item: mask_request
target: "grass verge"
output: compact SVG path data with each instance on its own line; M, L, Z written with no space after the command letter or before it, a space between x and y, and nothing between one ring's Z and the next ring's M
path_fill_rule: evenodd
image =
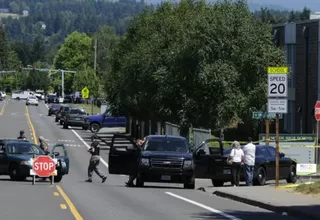
M100 108L96 107L98 106L93 105L93 109L92 108L92 105L90 104L70 104L71 106L75 106L83 108L91 115L93 113L93 115L101 114L100 113ZM92 113L92 109L93 111Z
M302 184L296 187L294 191L302 193L312 195L320 194L320 181L317 181L317 182L309 184Z

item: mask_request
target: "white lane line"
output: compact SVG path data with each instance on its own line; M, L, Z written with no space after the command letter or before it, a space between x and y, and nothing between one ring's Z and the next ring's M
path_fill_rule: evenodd
M213 213L220 215L230 220L243 220L232 215L230 215L221 211L210 207L194 201L181 196L175 194L170 192L165 192L165 194L166 194L179 199L194 205L202 208Z

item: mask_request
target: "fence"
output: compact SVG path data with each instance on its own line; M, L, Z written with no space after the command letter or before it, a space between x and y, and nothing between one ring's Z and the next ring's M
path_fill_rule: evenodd
M193 139L192 143L194 147L196 147L200 145L204 140L211 139L211 129L204 129L192 128L191 131L193 135L192 134L193 138Z
M168 135L180 136L180 129L178 125L167 122L165 122L165 134Z

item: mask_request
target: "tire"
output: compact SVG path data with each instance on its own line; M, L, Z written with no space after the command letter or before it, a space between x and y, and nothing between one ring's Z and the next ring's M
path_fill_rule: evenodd
M293 163L290 167L289 172L287 180L286 178L287 183L294 183L292 184L296 183L297 179L296 170L296 165L294 164Z
M16 181L19 180L19 168L18 164L14 163L10 165L9 170L9 174L10 178L12 181Z
M38 104L35 105L38 106Z
M212 179L212 183L214 187L222 187L224 185L224 181L222 180L216 180Z
M54 182L57 183L61 182L61 181L63 177L63 175L56 175L58 176L54 176Z
M97 123L92 123L90 126L90 131L93 133L97 133L100 129L100 125Z
M55 117L55 122L58 122L59 121L57 117Z
M195 189L195 181L194 181L190 183L184 183L184 189Z
M144 181L140 178L137 176L136 181L136 186L139 187L143 187L144 185Z
M262 166L258 168L257 173L257 178L254 179L254 183L255 185L259 185L261 186L265 185L267 177L267 173L264 167L263 168Z

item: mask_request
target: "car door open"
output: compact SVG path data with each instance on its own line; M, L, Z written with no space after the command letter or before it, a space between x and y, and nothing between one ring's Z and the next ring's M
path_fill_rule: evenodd
M124 135L119 134L115 134L112 139L109 154L109 173L112 174L118 174L129 175L135 172L136 167L137 164L138 148L136 144L131 137Z
M66 174L68 174L69 168L69 159L67 150L65 146L63 145L65 144L57 144L53 146L50 152L50 156L53 158L62 159L66 164Z

